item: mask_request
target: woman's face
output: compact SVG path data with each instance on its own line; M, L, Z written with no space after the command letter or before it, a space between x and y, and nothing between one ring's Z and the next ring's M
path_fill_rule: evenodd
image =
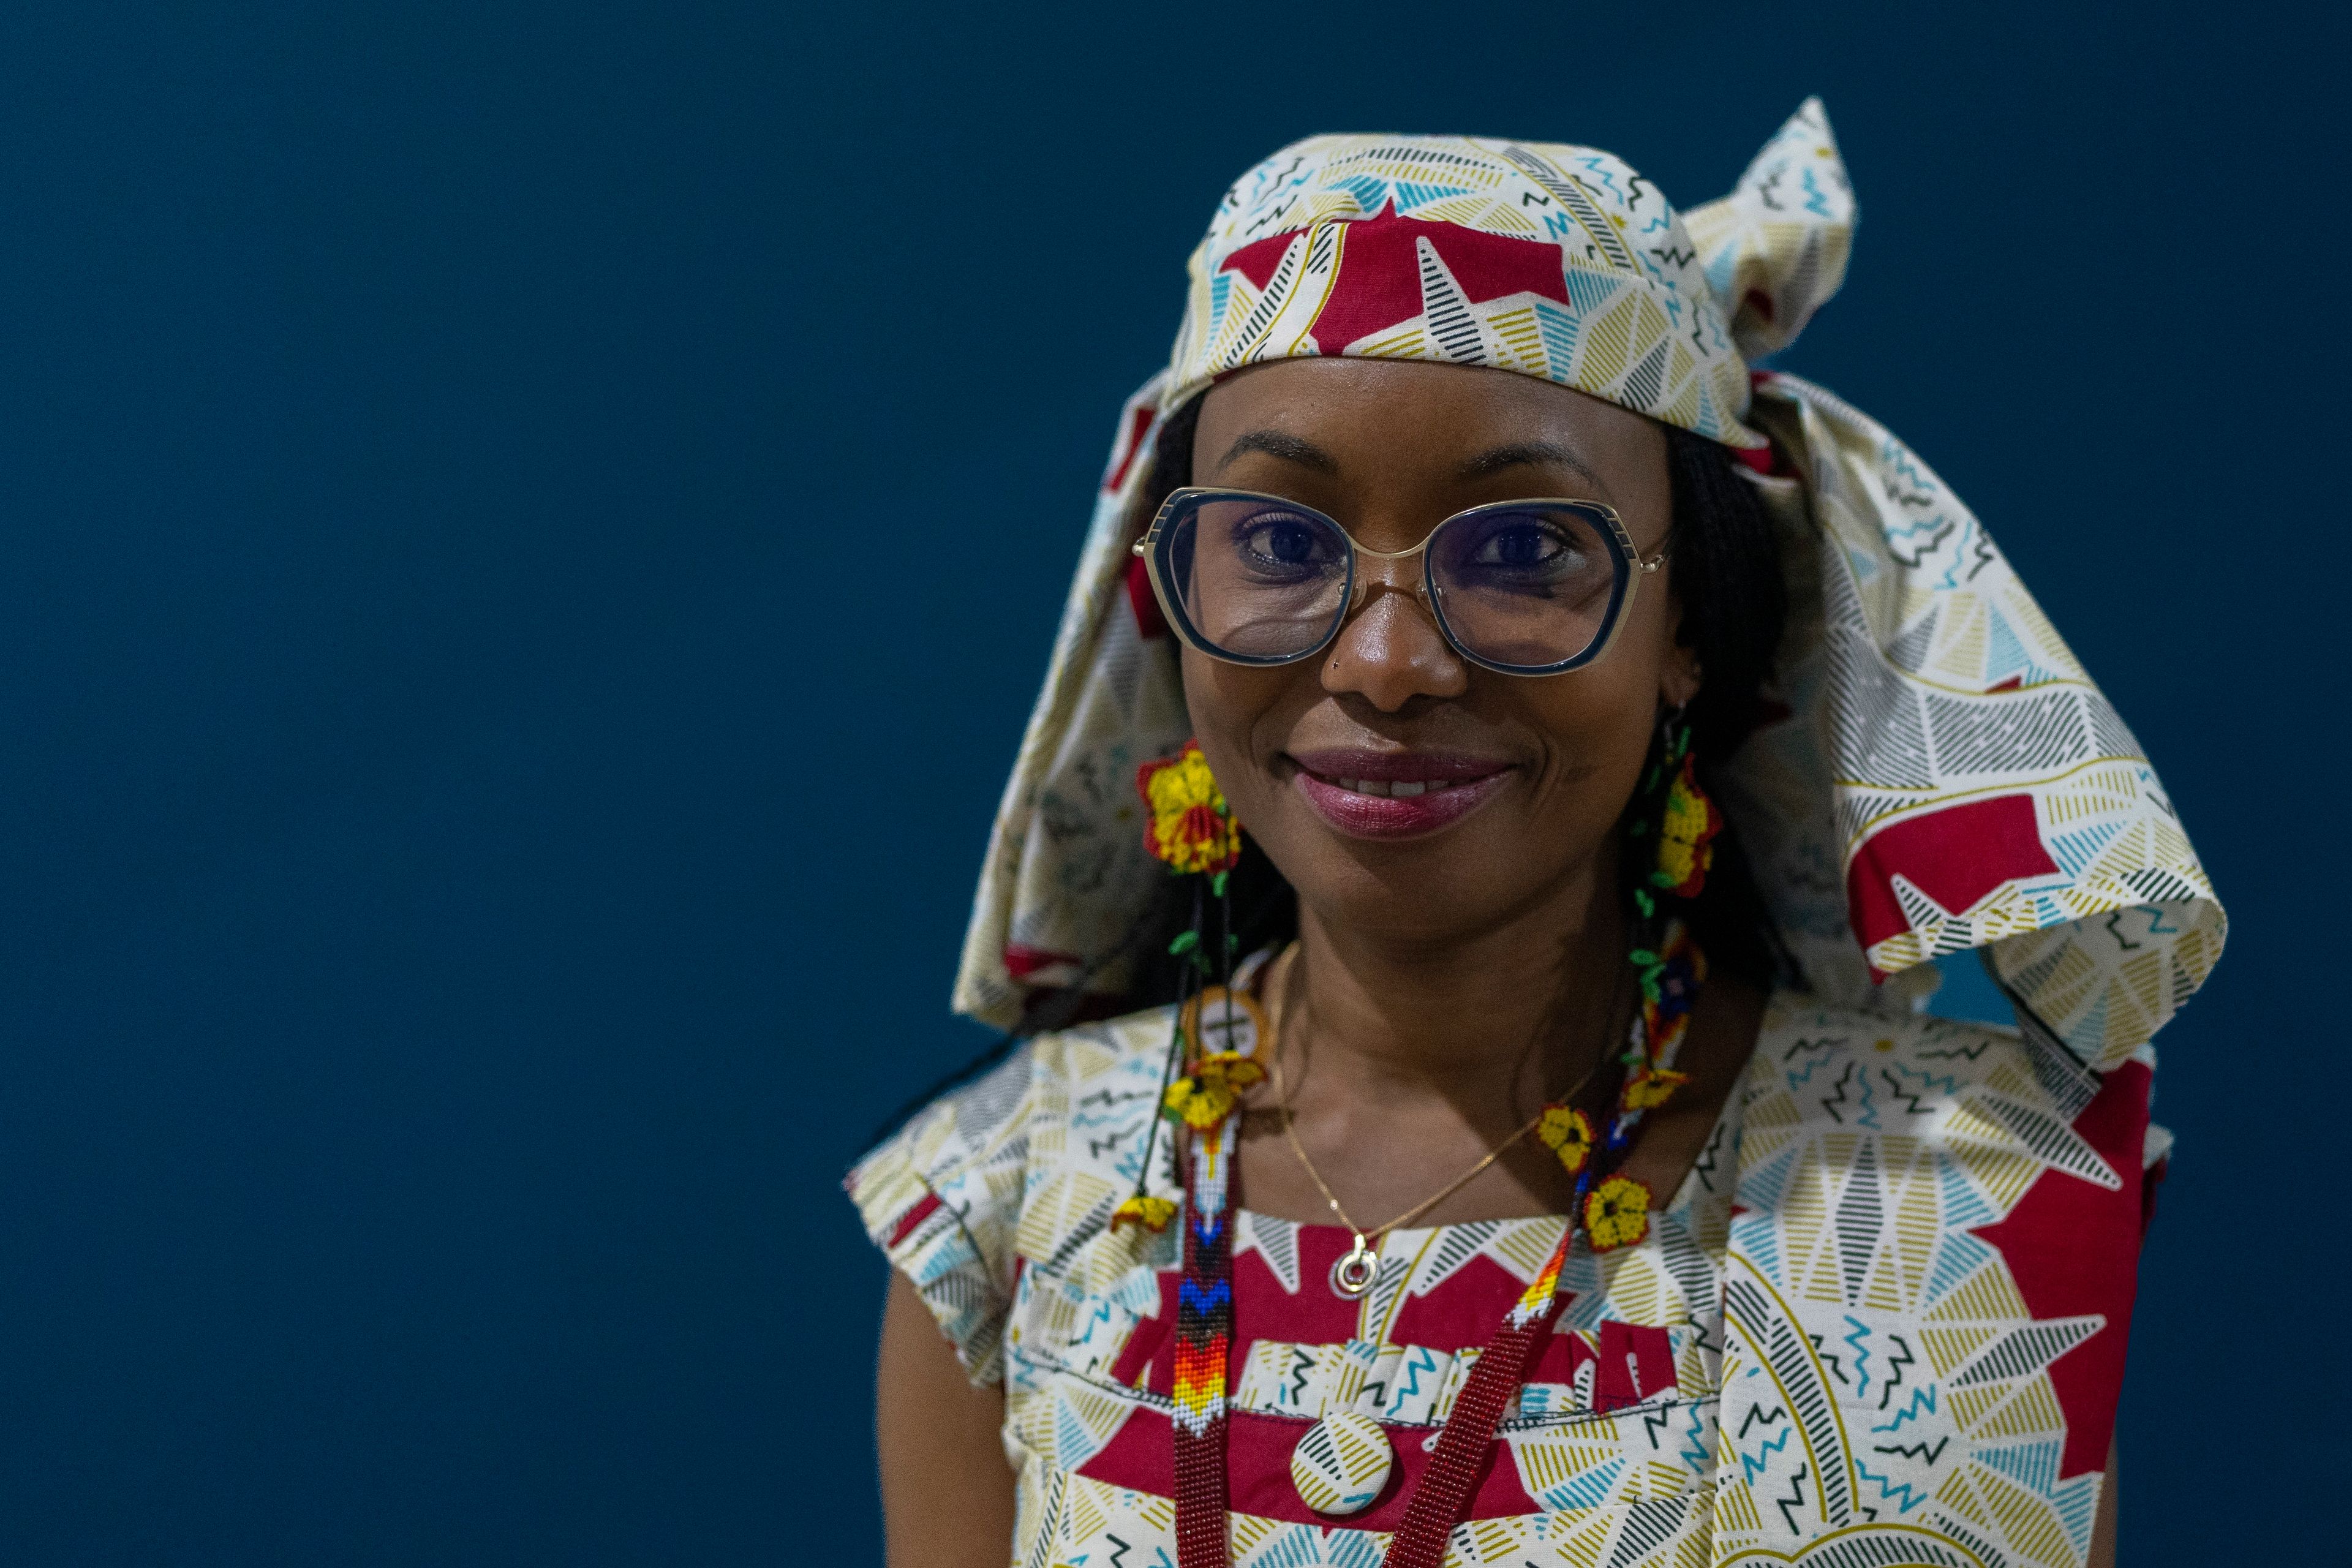
M1532 678L1496 674L1465 661L1447 645L1415 593L1422 560L1359 562L1369 586L1333 644L1315 658L1275 668L1240 667L1184 648L1182 676L1194 731L1237 816L1297 889L1307 911L1329 928L1440 941L1479 934L1550 901L1585 897L1613 866L1613 828L1637 781L1661 705L1686 702L1699 684L1694 660L1677 644L1670 565L1642 582L1617 639L1600 660L1570 673ZM1274 494L1328 513L1369 550L1407 550L1453 513L1485 503L1537 497L1594 500L1615 508L1644 557L1659 550L1670 526L1671 500L1663 428L1618 406L1520 374L1414 363L1335 358L1281 361L1232 375L1207 394L1198 423L1192 482Z

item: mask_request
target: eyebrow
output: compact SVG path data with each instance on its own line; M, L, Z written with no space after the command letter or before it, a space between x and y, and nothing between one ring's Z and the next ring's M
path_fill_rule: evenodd
M1605 488L1605 480L1579 454L1566 447L1549 441L1523 441L1496 446L1465 461L1457 470L1457 477L1465 479L1482 479L1515 466L1549 464L1564 467L1579 474L1596 486Z
M1579 474L1597 487L1606 488L1600 474L1573 449L1552 441L1517 441L1495 447L1466 460L1455 471L1462 479L1483 479L1513 467L1527 465L1558 465ZM1271 428L1245 432L1229 447L1216 467L1219 473L1245 453L1261 452L1320 473L1336 475L1340 466L1328 452L1303 437Z
M1260 429L1245 432L1233 444L1217 465L1218 473L1247 452L1261 452L1325 474L1337 474L1339 465L1329 453L1304 438L1277 430Z

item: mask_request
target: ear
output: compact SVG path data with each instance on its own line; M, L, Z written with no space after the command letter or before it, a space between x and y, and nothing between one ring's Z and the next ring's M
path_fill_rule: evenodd
M1672 710L1685 707L1696 696L1703 684L1703 670L1695 649L1678 642L1671 646L1660 671L1659 693L1662 703Z

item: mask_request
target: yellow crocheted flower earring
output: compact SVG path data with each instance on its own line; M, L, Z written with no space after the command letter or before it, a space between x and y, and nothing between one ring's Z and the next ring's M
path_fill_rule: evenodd
M1713 864L1713 841L1724 826L1721 814L1696 777L1694 759L1685 753L1672 778L1661 826L1655 881L1669 893L1685 899L1696 898Z
M1656 836L1654 868L1647 879L1649 888L1685 901L1698 897L1714 860L1714 841L1724 829L1724 816L1697 779L1690 729L1684 708L1670 710L1662 719L1658 753L1643 783L1642 798L1655 803ZM1634 898L1645 915L1652 912L1649 889L1638 888ZM1648 824L1637 818L1631 830L1638 836L1648 828Z
M1196 741L1189 741L1174 758L1143 764L1138 771L1138 789L1150 814L1145 831L1146 848L1179 874L1205 873L1214 878L1213 891L1223 895L1223 877L1240 860L1241 832Z

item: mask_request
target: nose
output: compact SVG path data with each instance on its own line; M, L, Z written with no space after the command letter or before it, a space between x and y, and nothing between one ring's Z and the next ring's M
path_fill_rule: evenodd
M1334 695L1359 694L1382 712L1397 712L1416 697L1459 698L1468 688L1468 668L1444 637L1417 593L1421 562L1417 555L1406 561L1363 562L1364 567L1378 567L1366 583L1363 601L1345 624L1327 654L1321 673L1322 689Z

